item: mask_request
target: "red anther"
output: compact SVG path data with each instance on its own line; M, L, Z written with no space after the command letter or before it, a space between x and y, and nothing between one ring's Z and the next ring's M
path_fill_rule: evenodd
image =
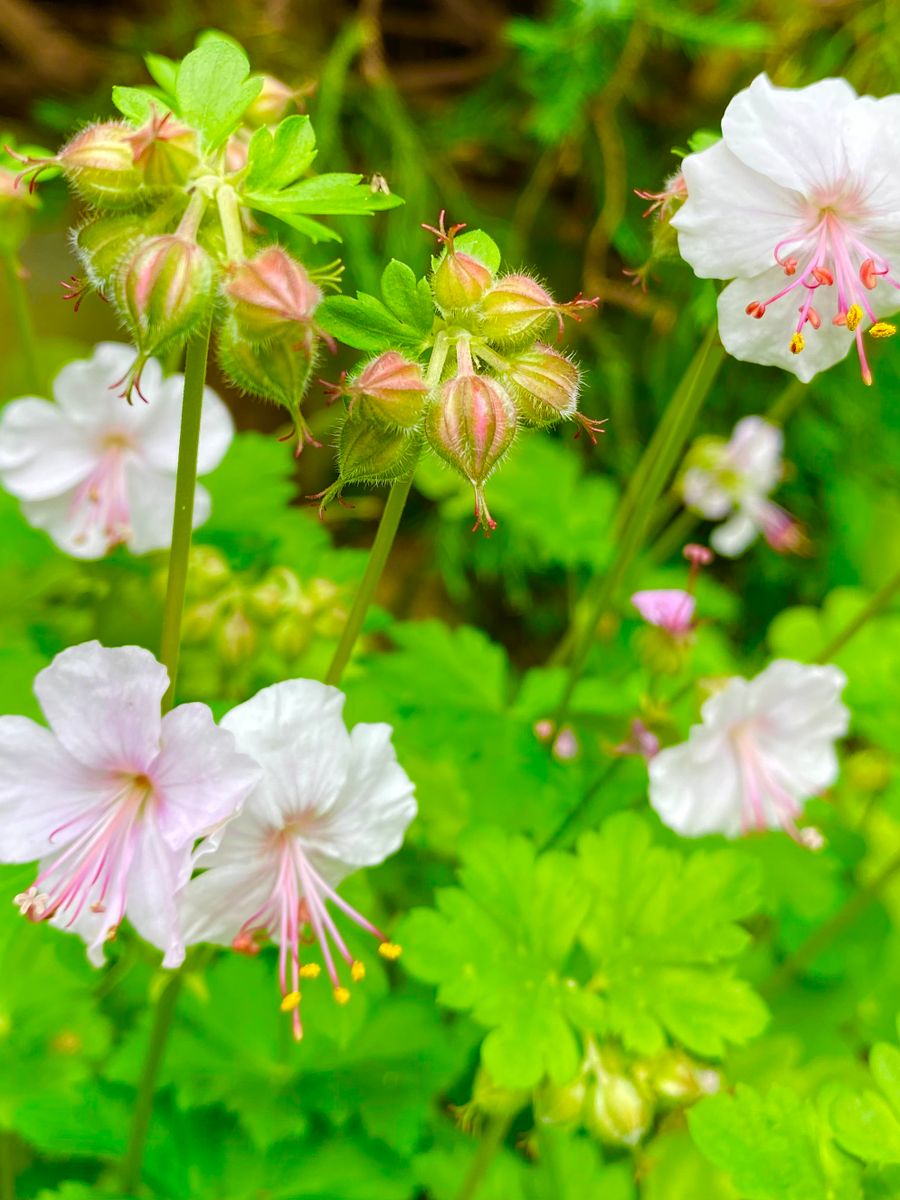
M684 546L683 551L684 558L693 565L699 567L708 565L713 561L714 557L712 550L705 546L694 543L689 543Z
M832 319L832 324L836 326L846 326L847 322L847 316L846 312L840 312Z
M253 957L259 954L261 947L251 933L247 932L239 932L233 940L232 947L235 951L246 956Z
M806 317L807 321L811 324L814 329L819 329L821 325L821 317L817 310L814 307L810 306L807 312Z
M757 301L753 301L746 306L745 312L749 315L757 319L761 319L765 315L766 307L763 303Z
M868 257L861 265L859 271L859 277L864 286L870 290L874 289L877 281L877 276L882 273L877 271L874 259Z
M831 272L823 267L814 267L812 273L819 284L826 286L831 286L834 282L834 278Z
M794 257L789 258L781 261L781 262L785 275L790 276L794 275L798 267L798 259Z

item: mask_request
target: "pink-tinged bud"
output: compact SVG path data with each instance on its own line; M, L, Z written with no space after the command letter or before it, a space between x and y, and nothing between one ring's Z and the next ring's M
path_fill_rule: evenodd
M31 194L27 189L17 186L17 176L4 168L0 168L0 246L6 251L13 254L24 241L28 235L30 223L30 214L38 205L37 197Z
M236 326L243 337L260 344L276 337L292 335L296 340L311 344L314 329L312 321L313 313L323 297L320 288L313 283L304 267L280 247L272 245L264 249L252 259L233 267L224 290Z
M282 81L271 75L264 75L261 89L243 116L243 123L253 128L278 124L281 120L296 109L296 100L297 92Z
M435 234L446 248L431 278L431 286L435 301L442 313L447 314L472 308L478 303L491 285L493 277L488 267L471 254L456 251L454 243L455 237L466 226L462 224L453 225L447 231L444 224L445 214L442 210L438 227L423 225L424 229Z
M614 753L619 755L643 757L647 763L660 751L660 739L638 717L632 721L629 738L614 748Z
M444 383L438 395L426 411L425 430L427 440L435 452L469 480L475 491L475 528L481 527L487 532L497 527L485 503L483 490L484 484L510 447L515 437L517 422L516 408L505 389L495 380L484 375L462 374Z
M27 157L20 159L27 164L19 179L28 178L31 191L42 172L51 167L58 166L76 191L90 204L106 208L130 207L139 201L143 182L142 173L135 163L130 139L134 131L130 126L119 122L105 122L89 126L76 135L53 157L43 159Z
M169 188L183 185L198 163L197 135L193 129L181 122L170 113L160 114L154 111L151 117L129 138L135 163L142 172L145 185L154 188Z
M504 380L517 407L519 416L525 425L540 428L550 427L562 420L574 420L584 428L594 444L606 420L592 420L578 412L577 404L581 383L581 376L577 365L562 353L543 343L537 342L530 349L517 353L508 359L508 370L504 374Z
M256 345L246 339L233 321L227 320L220 328L218 334L219 361L225 375L238 387L262 399L268 400L286 409L290 415L297 438L296 455L300 454L305 444L321 446L312 434L300 410L317 352L317 345L314 340L298 342L293 336L275 338L264 345Z
M176 233L148 238L139 244L122 266L117 283L116 296L119 308L128 323L139 351L139 357L127 379L126 396L134 386L140 395L140 373L146 358L163 350L174 341L181 341L190 335L210 310L213 297L213 264L205 250L193 240Z
M327 505L334 499L341 501L341 493L346 485L352 483L386 484L406 477L413 471L421 453L422 441L420 434L396 428L388 429L358 413L347 415L342 425L338 445L339 478L328 488L309 499L320 501L319 516L323 516Z
M579 309L596 306L597 300L586 300L578 297L566 304L558 304L547 290L531 277L523 274L512 274L501 277L482 299L483 322L480 331L488 340L499 342L513 342L529 341L539 336L555 314L561 336L563 328L563 316L568 315L579 321Z
M354 379L336 385L326 384L326 389L333 397L348 396L348 412L360 411L363 415L388 427L410 429L418 425L423 413L427 388L420 365L405 358L396 351L388 351L369 362Z
M803 556L810 553L810 543L802 524L788 512L772 502L766 502L760 512L760 519L763 536L769 545L779 553L791 553Z
M164 233L174 225L186 210L184 194L173 196L166 202L148 212L94 214L92 219L72 233L72 244L85 272L94 287L103 290L112 289L119 274L124 260L132 253L139 242L143 242L152 235Z
M710 565L715 557L713 551L707 547L696 543L689 543L684 546L682 553L684 558L694 567L698 569L701 567Z

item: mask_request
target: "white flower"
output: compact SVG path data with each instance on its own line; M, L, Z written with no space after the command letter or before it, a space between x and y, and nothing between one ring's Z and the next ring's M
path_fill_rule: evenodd
M29 396L8 403L0 418L0 482L20 500L28 522L47 531L59 547L77 558L97 559L121 542L136 554L167 547L171 539L183 382L180 373L163 378L161 364L150 358L143 371L142 388L148 402L127 403L113 388L134 362L135 349L118 343L100 343L90 359L69 363L58 373L53 386L54 403ZM205 388L198 460L199 474L207 473L220 463L233 437L233 423L226 407L212 389ZM209 515L210 503L206 490L197 486L193 523L199 524Z
M716 437L702 438L691 450L681 482L682 495L686 506L707 519L725 521L711 535L710 541L717 553L736 558L761 534L778 551L800 550L806 541L797 521L767 497L781 479L783 438L781 430L760 417L750 416L738 422L728 442Z
M416 810L412 783L397 762L390 740L391 728L383 724L359 724L348 734L342 715L344 696L336 689L308 680L290 680L267 688L226 715L221 724L233 733L239 749L251 755L262 767L263 777L237 818L226 827L220 844L201 865L209 868L188 886L181 902L186 941L210 941L253 954L267 937L279 945L279 971L283 1011L291 1011L295 1036L301 1037L299 979L317 976L319 964L299 961L305 925L319 944L337 1001L344 1004L351 995L338 976L331 945L348 962L353 981L363 978L364 968L351 955L327 906L332 905L381 941L380 952L390 960L400 949L338 894L334 888L353 870L379 863L398 849Z
M683 161L688 199L672 219L682 254L699 277L735 280L718 297L719 331L725 348L738 359L786 368L804 381L841 360L855 343L865 383L872 383L862 335L865 327L874 338L890 336L895 329L878 318L900 308L899 283L890 265L900 251L900 95L881 99L859 97L844 79L827 79L800 89L776 88L763 74L731 101L722 119L723 140Z
M702 706L702 724L692 727L687 742L660 751L649 763L650 802L665 824L686 837L718 833L731 837L766 828L782 828L803 844L814 845L814 830L797 831L796 822L805 801L834 783L839 772L834 742L846 733L850 714L839 698L847 679L835 666L813 666L778 659L751 681L735 678Z
M191 876L195 841L234 814L260 775L255 762L235 750L233 736L217 727L205 704L184 704L161 718L160 703L169 683L167 672L148 651L136 647L106 648L93 641L61 652L36 678L34 688L50 729L21 716L0 716L0 862L21 863L41 859L34 884L13 899L23 915L35 920L47 919L84 937L95 966L103 962L103 943L113 935L125 914L141 935L165 952L165 966L176 967L185 957L174 898Z

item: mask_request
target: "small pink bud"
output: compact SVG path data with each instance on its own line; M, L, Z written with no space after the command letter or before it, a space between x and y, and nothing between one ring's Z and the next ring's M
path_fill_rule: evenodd
M168 188L183 185L198 161L196 132L168 112L161 115L154 110L152 116L129 139L132 149L135 164L142 170L145 184L150 187Z
M459 231L465 228L465 224L456 224L446 231L444 223L445 214L442 210L438 227L423 225L426 230L435 234L446 248L432 276L431 285L436 304L444 314L471 308L479 302L491 284L493 276L488 267L472 255L455 250L454 240Z
M88 126L77 134L54 156L44 159L13 155L27 164L19 179L29 178L29 191L33 189L41 172L57 165L75 189L88 203L107 208L130 207L138 201L143 179L135 162L130 140L134 130L123 122L104 122Z
M310 341L313 330L312 316L322 297L322 292L312 281L303 266L279 246L272 245L264 249L252 259L233 267L224 291L237 327L242 335L257 343L294 332L298 340Z
M483 323L480 332L489 340L503 342L515 342L523 339L532 340L540 334L555 314L562 335L564 314L579 320L578 310L587 307L596 307L597 300L586 300L578 297L566 304L558 304L547 290L531 277L523 274L510 274L499 279L482 300Z
M388 351L371 360L354 379L345 384L325 386L334 396L345 395L349 398L348 411L353 412L358 406L364 414L389 427L412 428L419 424L424 408L424 398L428 390L419 364L405 358L396 351Z
M469 480L475 491L475 528L482 527L487 532L497 527L484 500L483 485L510 447L515 437L517 422L515 406L504 388L495 380L487 376L463 373L445 382L426 413L425 435L435 452Z
M573 730L569 727L564 727L560 732L553 745L553 756L561 761L570 761L577 757L579 750L579 743Z
M632 595L631 602L646 622L663 629L672 636L678 638L685 636L691 630L696 604L696 598L688 592L680 589L658 589L641 591Z
M714 558L713 551L707 547L696 543L689 543L684 546L683 551L683 557L694 566L699 568L711 564Z
M649 762L660 750L660 739L640 719L636 718L632 721L629 738L615 748L614 753L621 755L639 755Z
M297 92L287 84L271 75L264 75L261 90L244 114L243 119L244 123L253 128L278 124L283 118L296 109L296 100Z

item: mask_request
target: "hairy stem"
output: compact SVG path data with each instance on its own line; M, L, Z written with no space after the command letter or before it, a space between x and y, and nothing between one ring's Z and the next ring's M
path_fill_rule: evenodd
M230 260L236 263L242 262L244 258L244 247L239 204L236 192L230 184L223 184L216 193L216 200L227 253Z
M817 656L817 661L824 663L833 659L836 655L867 622L883 610L900 590L900 569L887 580L848 624L822 648Z
M158 1000L145 1059L143 1065L133 1112L128 1144L121 1166L120 1181L123 1192L130 1195L136 1192L139 1186L146 1139L152 1113L154 1095L168 1037L184 978L184 966L170 976Z
M27 376L25 382L27 390L39 395L43 384L43 375L39 363L37 344L30 308L19 265L13 253L3 253L2 258L9 304L21 354L25 364Z
M511 1116L495 1117L488 1125L457 1194L457 1200L473 1200L484 1181L485 1177L490 1166L503 1143L511 1123Z
M162 629L160 659L169 674L169 686L163 701L163 712L167 711L173 706L180 650L181 629L193 528L193 517L197 472L197 462L203 397L211 329L208 324L203 332L189 342L187 346L172 539Z
M614 601L618 590L644 542L647 530L658 501L679 459L696 418L713 382L724 353L718 343L716 329L711 328L675 392L660 425L663 432L654 435L636 472L642 480L639 494L625 497L626 514L619 526L620 536L615 557L608 571L586 597L589 603L588 616L579 632L574 632L569 674L555 717L556 729L561 727L567 715L572 695L586 664L598 625Z

